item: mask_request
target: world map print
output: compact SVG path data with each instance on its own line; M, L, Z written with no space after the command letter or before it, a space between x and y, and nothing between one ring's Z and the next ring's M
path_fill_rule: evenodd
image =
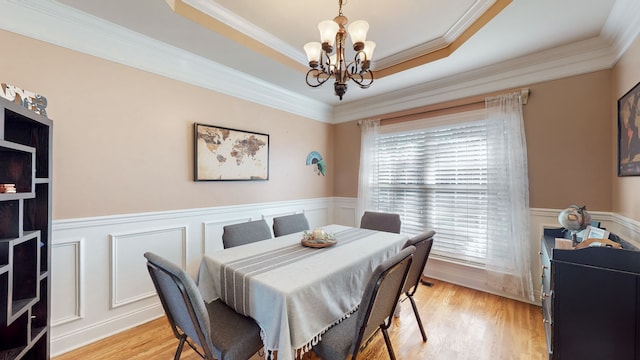
M195 180L268 180L269 135L201 124L195 124L196 159Z

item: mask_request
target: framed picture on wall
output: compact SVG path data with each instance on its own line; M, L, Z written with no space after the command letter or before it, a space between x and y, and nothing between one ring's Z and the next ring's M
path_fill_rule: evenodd
M640 175L640 135L638 131L640 126L640 83L638 83L628 92L618 100L618 176L635 176Z
M210 125L194 123L194 181L223 181L246 180L269 180L269 135L265 134Z

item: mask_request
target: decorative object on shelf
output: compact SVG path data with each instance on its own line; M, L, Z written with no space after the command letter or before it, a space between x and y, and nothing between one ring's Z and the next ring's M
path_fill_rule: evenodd
M194 148L195 156L194 175L195 181L212 180L222 181L227 180L268 180L269 172L269 135L265 134L195 123L194 132Z
M304 47L311 69L307 72L306 83L312 87L319 87L331 78L335 79L334 86L335 93L341 100L347 89L347 83L350 79L361 88L366 89L371 85L374 79L370 66L372 57L376 44L372 41L366 41L366 36L369 29L369 24L363 20L354 21L345 29L348 19L342 13L343 0L339 0L339 15L332 20L326 20L319 23L318 28L320 32L321 42L308 42ZM352 62L347 62L345 55L345 46L347 31L351 38L355 54ZM336 52L332 56L334 42L336 46Z
M618 100L618 176L633 176L640 175L640 135L639 131L640 123L640 83L638 83L628 92Z
M577 243L577 233L585 229L589 224L591 220L591 216L586 210L586 206L580 207L576 205L570 205L569 207L561 211L558 216L558 220L561 225L566 229L571 232L574 247Z
M2 83L0 85L0 96L12 102L14 102L25 108L35 112L45 117L47 116L46 110L47 104L47 99L43 96L29 91L23 90L13 85Z
M15 184L0 184L0 193L16 193L16 188Z
M305 230L302 237L301 244L308 247L322 248L334 245L338 242L337 241L334 234L328 233L321 229L317 228L310 232Z
M315 151L311 151L307 156L306 161L306 165L315 165L315 170L317 174L317 175L321 175L325 176L326 169L326 165L322 157L319 152Z

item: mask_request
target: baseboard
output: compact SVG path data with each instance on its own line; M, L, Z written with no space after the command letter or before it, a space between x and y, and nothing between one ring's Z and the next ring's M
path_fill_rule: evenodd
M160 303L157 303L129 313L124 314L85 326L66 333L57 334L54 328L52 334L50 341L50 349L51 357L57 356L100 340L145 323L165 315Z

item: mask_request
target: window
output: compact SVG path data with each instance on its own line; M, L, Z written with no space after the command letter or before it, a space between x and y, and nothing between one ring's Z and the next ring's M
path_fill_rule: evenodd
M487 129L484 110L446 117L413 122L409 125L385 126L376 139L378 154L377 182L371 187L373 199L380 211L400 213L403 223L403 233L415 235L427 229L437 229L438 241L434 243L432 254L484 265L488 249L488 234Z
M436 230L432 252L435 255L482 266L485 285L495 291L533 301L533 283L531 273L528 172L522 103L522 91L485 98L485 109L379 127L380 120L373 119L361 121L362 140L358 190L358 211L371 210L400 213L402 220L402 232L411 236L427 230Z

